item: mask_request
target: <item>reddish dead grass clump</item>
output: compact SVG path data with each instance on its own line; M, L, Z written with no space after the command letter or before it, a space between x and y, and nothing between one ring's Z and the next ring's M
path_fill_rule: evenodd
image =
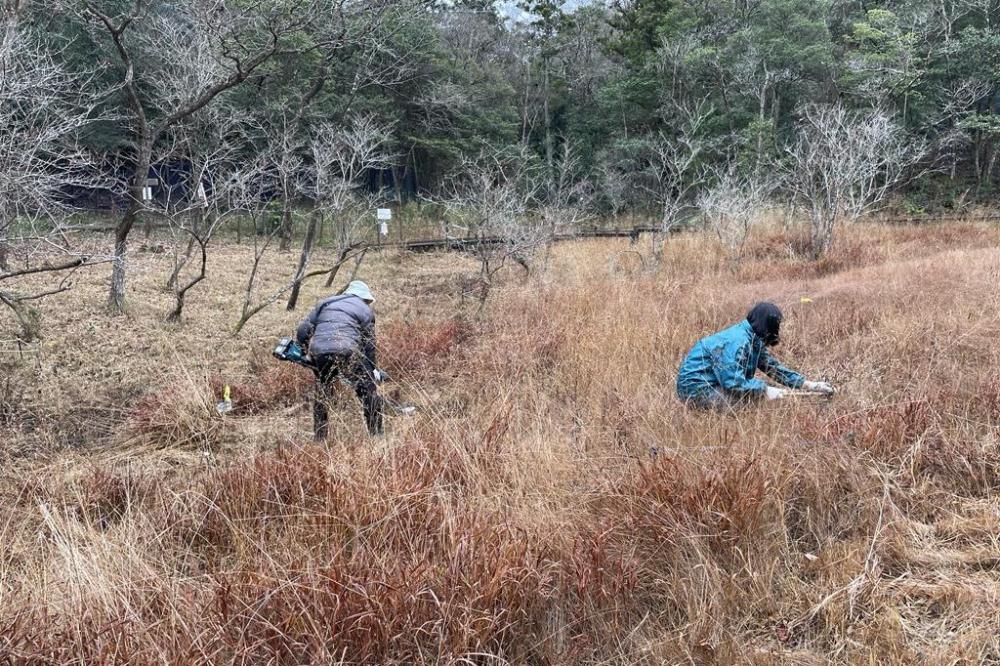
M808 266L813 276L820 277L847 270L859 268L874 264L883 259L882 248L862 238L854 237L848 237L839 240L828 254ZM807 253L801 256L809 256Z
M234 415L260 414L301 403L312 394L315 384L314 376L309 369L289 362L284 362L268 357L253 356L250 364L251 380L246 382L228 381L222 376L213 376L209 381L211 393L221 399L225 386L229 384Z
M169 525L177 541L186 544L211 562L217 563L258 539L266 541L280 537L290 525L285 519L289 506L309 516L323 500L334 500L337 485L320 462L306 454L292 456L282 449L272 454L259 455L244 463L214 469L201 479L195 492L182 494L171 504L162 522Z
M556 566L542 545L494 525L489 515L463 514L437 530L434 540L443 535L461 545L437 556L433 565L404 551L388 559L375 558L362 547L354 551L335 548L322 554L315 567L290 564L280 579L247 570L220 581L214 592L215 622L225 629L221 639L251 662L274 660L287 663L315 663L349 656L354 663L403 663L418 659L429 650L440 655L504 654L531 659L545 643L545 609L557 588ZM434 545L424 533L416 533L410 538L418 553ZM240 646L246 636L256 636L254 644Z
M832 444L845 442L852 446L869 452L879 459L896 463L900 457L907 454L916 442L930 430L933 422L933 414L927 399L915 399L899 403L877 406L835 418L826 424L825 440Z
M517 527L501 512L443 495L441 483L462 471L445 472L441 464L426 460L428 451L403 447L384 464L346 472L347 476L320 472L324 455L306 448L275 464L257 464L241 468L256 489L282 487L286 482L259 479L302 473L309 489L293 503L305 516L291 519L282 538L296 545L297 552L289 551L276 562L263 561L214 579L211 605L202 612L223 630L218 639L250 661L273 659L290 663L313 663L345 656L357 663L409 663L430 654L449 659L485 653L510 661L560 661L571 655L598 654L605 648L596 629L624 619L634 575L607 551L607 543L591 536L571 543ZM267 513L259 507L233 515L231 500L215 503L236 524L240 515ZM248 531L260 535L260 524L250 523ZM245 644L246 635L258 638L252 645Z
M575 332L568 329L564 322L553 319L550 299L533 294L519 294L494 304L493 319L478 340L478 347L470 354L464 369L471 375L479 377L493 377L499 369L508 378L536 376L551 369L560 362L560 355Z
M638 564L634 595L641 607L653 609L654 624L689 627L684 636L678 636L676 646L665 645L659 650L664 661L675 661L694 651L720 656L732 648L722 629L738 617L752 617L761 623L776 612L776 605L765 591L773 584L774 564L783 552L780 537L783 533L780 488L774 484L774 472L753 457L718 460L713 467L701 468L661 456L654 464L637 469L599 513L612 528L613 539L622 558Z
M164 447L182 447L198 444L209 445L217 439L219 424L217 419L213 419L214 411L212 395L207 387L201 388L190 382L177 381L139 398L126 413L126 431L135 434L156 445Z
M739 273L745 279L757 279L764 280L782 277L790 279L823 277L843 271L869 266L885 259L884 248L859 234L842 234L829 252L818 260L812 260L811 243L808 233L797 230L781 230L761 233L751 239L744 251L744 264L740 266Z
M252 364L253 380L246 382L231 381L219 375L211 377L205 383L191 380L175 381L162 386L142 396L126 411L126 431L163 447L182 447L197 443L209 446L219 442L224 430L215 405L223 399L225 386L229 386L233 408L230 415L241 416L267 413L301 403L312 394L315 380L309 371L293 364L269 360L258 364Z
M665 544L675 544L693 534L700 535L706 549L723 557L749 541L761 530L769 502L772 508L775 489L769 474L759 460L752 458L721 461L718 467L699 470L680 463L667 456L659 456L654 464L639 469L631 485L623 490L616 510L624 514L623 528L631 538L639 537L651 550L663 553Z
M161 481L152 476L130 466L118 470L100 467L93 468L78 481L75 488L77 495L75 503L81 511L84 519L102 529L122 520L132 511L148 507L149 500L160 496L163 489Z
M421 320L392 323L382 327L379 333L380 362L388 371L408 375L438 369L458 347L472 335L472 326L460 318L441 321Z
M946 394L937 394L896 403L876 406L827 419L804 420L802 434L806 440L823 447L832 447L856 454L863 453L871 462L905 471L900 480L915 486L928 481L940 488L974 497L989 495L1000 482L1000 450L991 440L972 437L957 437L945 431L955 425L953 397ZM959 401L963 404L975 404L975 401Z
M606 530L556 534L520 527L503 510L482 506L471 496L443 492L442 482L461 469L443 474L440 463L427 463L425 450L403 447L384 459L372 457L342 468L325 448L308 447L256 455L253 459L208 472L190 484L177 485L169 502L137 496L156 524L164 526L147 546L161 552L182 548L199 559L184 566L195 573L154 606L97 609L73 622L41 608L8 606L1 614L0 639L7 648L34 659L56 658L65 645L73 644L73 658L88 663L107 663L120 655L148 655L155 645L157 658L172 661L227 659L248 663L322 663L345 660L355 663L408 663L489 656L502 661L545 663L611 658L618 647L604 640L631 627L638 617L633 595L638 577L635 561L621 555Z

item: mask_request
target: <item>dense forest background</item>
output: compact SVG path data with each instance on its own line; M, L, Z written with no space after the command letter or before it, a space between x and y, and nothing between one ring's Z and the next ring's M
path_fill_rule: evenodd
M302 122L346 124L359 115L372 118L388 132L394 163L378 176L404 199L439 193L450 173L485 147L529 147L531 156L553 173L568 151L575 155L573 175L596 183L607 205L642 170L642 152L662 134L674 134L693 108L707 111L696 132L705 142L699 159L709 163L736 160L749 168L763 159L779 159L794 133L805 104L840 102L850 108L888 111L912 140L931 143L927 158L945 162L947 178L923 180L912 191L913 205L948 204L962 194L984 196L995 187L1000 117L1000 12L996 0L645 0L575 3L571 10L556 0L540 0L502 5L486 0L459 0L452 2L398 2L350 3L242 2L254 12L331 12L331 17L312 17L286 38L298 43L271 57L220 100L241 113L271 121L296 114L321 76L324 83L309 102ZM66 67L90 74L89 85L112 91L124 72L112 44L86 12L51 12L47 2L21 8L23 19ZM183 33L128 39L175 17L180 24L188 19L175 2L140 2L141 15L123 36L134 45L135 75L146 86L164 86L172 67L183 67ZM134 149L127 116L87 132L85 143L106 153ZM150 117L160 112L162 91L152 91L142 100ZM130 11L132 2L103 2L110 15ZM112 110L127 103L119 89L103 102ZM326 30L354 33L327 38Z

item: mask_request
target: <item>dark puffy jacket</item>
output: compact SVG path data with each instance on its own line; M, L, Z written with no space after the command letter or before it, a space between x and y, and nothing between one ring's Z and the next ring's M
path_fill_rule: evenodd
M373 311L365 301L355 295L339 295L320 301L298 327L296 335L298 342L308 349L310 356L315 357L326 354L346 354L360 352L373 369L376 365L374 332L375 318Z

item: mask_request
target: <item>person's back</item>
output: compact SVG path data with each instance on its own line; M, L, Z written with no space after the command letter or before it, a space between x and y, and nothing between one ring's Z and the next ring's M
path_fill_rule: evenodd
M341 380L352 386L363 407L366 424L371 434L380 434L382 430L382 402L376 387L377 374L375 352L375 315L370 305L375 299L364 282L356 281L350 283L344 293L319 302L297 329L297 341L306 348L313 365L317 380L317 394L314 403L314 434L317 440L325 439L328 426L328 409L326 404L334 383Z
M745 321L741 321L723 330L699 340L690 351L682 364L678 375L676 387L678 395L682 400L694 399L704 395L714 388L721 388L733 380L722 375L738 373L748 379L744 366L724 363L724 359L736 359L740 354L740 350L752 345L753 332Z
M362 353L367 339L371 337L375 321L374 313L368 304L355 294L344 294L332 297L320 302L307 319L301 323L296 335L301 345L307 345L311 356L330 354Z

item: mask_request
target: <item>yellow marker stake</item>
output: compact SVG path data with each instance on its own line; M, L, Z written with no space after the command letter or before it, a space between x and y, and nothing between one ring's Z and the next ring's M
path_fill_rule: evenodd
M230 386L228 385L224 385L223 400L216 405L217 413L224 414L232 410L232 406Z

